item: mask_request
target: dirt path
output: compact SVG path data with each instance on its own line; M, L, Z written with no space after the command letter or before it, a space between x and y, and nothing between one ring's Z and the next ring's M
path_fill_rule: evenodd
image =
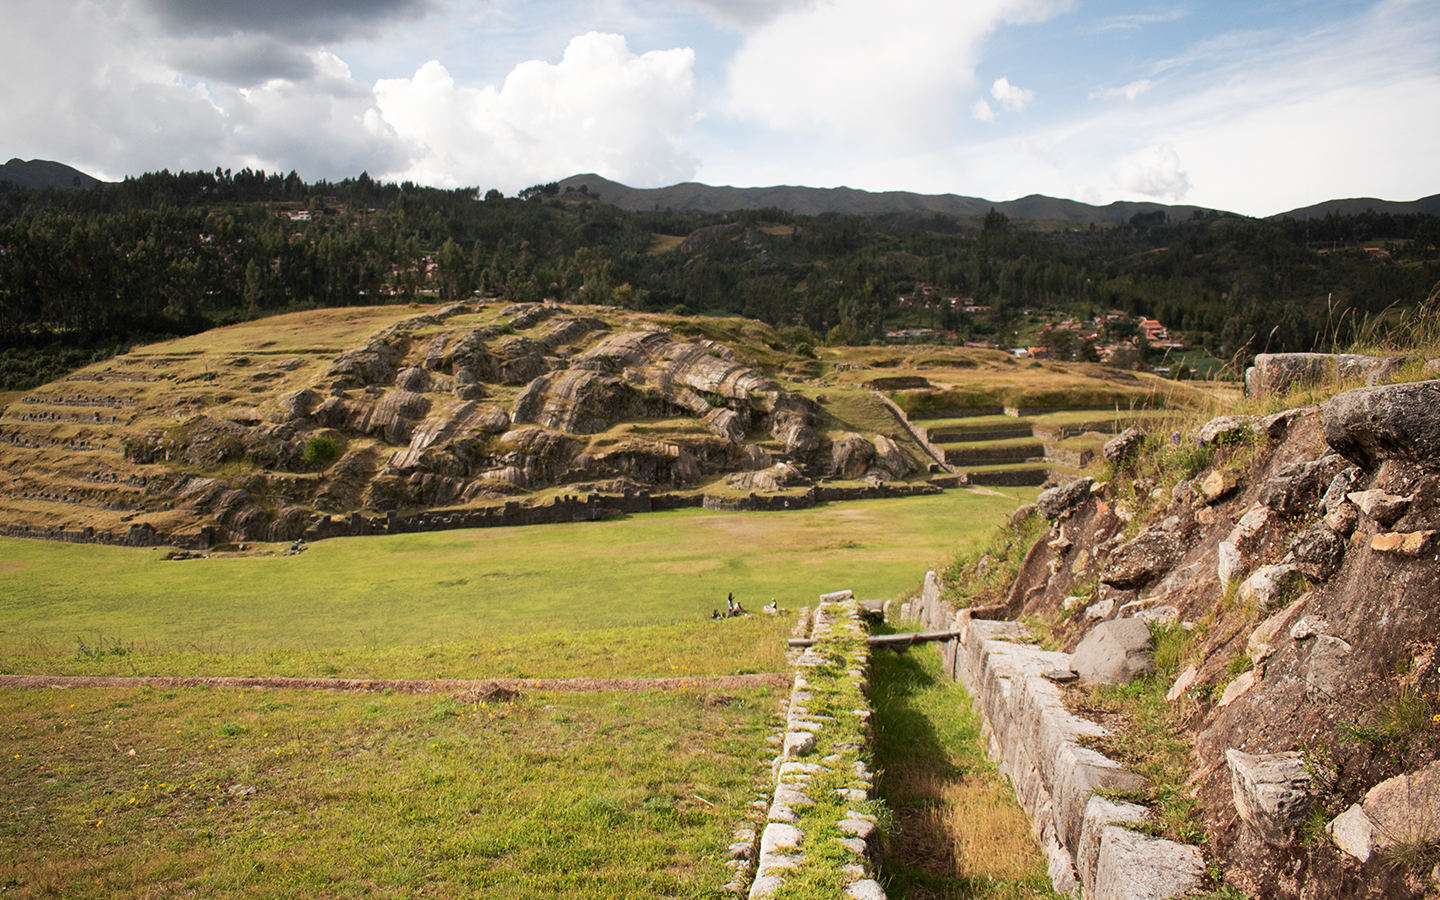
M233 677L131 677L0 675L0 687L13 689L187 687L322 690L349 692L382 692L388 690L406 694L462 692L480 697L512 693L520 690L584 692L701 689L727 689L766 686L789 688L791 676L784 674L753 674L745 675L679 678L612 678L493 679L465 680L290 678Z

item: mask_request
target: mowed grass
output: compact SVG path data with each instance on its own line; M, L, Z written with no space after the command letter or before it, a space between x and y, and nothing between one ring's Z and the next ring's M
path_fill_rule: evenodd
M0 668L20 672L144 674L199 674L201 662L158 659L197 653L214 674L289 674L403 677L651 675L700 644L713 648L690 664L696 673L719 674L767 667L753 652L767 626L707 621L731 592L754 613L773 597L783 608L810 605L819 593L848 588L863 597L893 597L917 585L923 572L989 530L1034 490L1008 490L1004 495L954 491L935 496L843 504L783 513L713 513L696 510L650 514L614 521L318 541L299 556L166 561L164 551L78 546L36 541L0 540ZM580 632L604 632L587 641Z
M0 786L0 888L7 896L93 898L170 896L237 897L715 897L729 878L722 852L761 786L759 761L779 697L771 690L529 695L501 702L413 696L287 691L231 691L194 688L174 691L93 689L0 692Z

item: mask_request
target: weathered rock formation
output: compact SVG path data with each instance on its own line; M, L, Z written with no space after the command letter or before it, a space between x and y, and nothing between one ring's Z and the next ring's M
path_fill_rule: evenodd
M1435 846L1440 803L1440 602L1440 381L1359 387L1308 407L1261 419L1239 416L1219 418L1181 438L1215 450L1206 469L1158 473L1133 447L1111 453L1111 478L1099 484L1078 480L1040 495L1039 510L1049 527L1027 552L1004 605L974 614L1005 619L1053 616L1062 646L1079 650L1054 664L1079 669L1084 655L1123 622L1138 649L1152 628L1187 629L1191 647L1169 686L1168 699L1195 749L1194 790L1209 837L1203 852L1232 886L1265 898L1432 897L1440 887L1433 857L1415 849ZM1265 365L1266 391L1297 380ZM1037 690L1012 680L1007 697ZM1089 680L1103 680L1088 660ZM1322 823L1331 837L1315 836Z

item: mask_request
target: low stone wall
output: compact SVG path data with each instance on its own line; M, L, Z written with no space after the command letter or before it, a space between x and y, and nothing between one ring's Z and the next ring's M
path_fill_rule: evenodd
M874 777L870 768L873 733L867 697L869 655L857 602L849 590L821 596L815 611L802 610L794 635L814 639L812 647L790 651L795 673L792 691L785 709L784 731L773 739L779 750L772 763L772 791L762 831L742 833L731 849L730 866L738 873L727 888L755 900L783 895L787 882L822 866L821 878L843 887L843 897L858 900L884 900L886 893L873 876L880 859L880 837L872 804Z
M1116 406L1068 407L1015 407L1005 406L1003 410L1004 415L1019 418L1037 416L1063 412L1085 412L1114 411ZM1136 397L1135 409L1149 408L1148 401Z
M814 485L803 495L795 497L755 495L737 499L714 498L696 494L651 494L647 491L614 495L591 493L584 496L561 495L547 504L530 506L514 500L501 505L457 510L432 510L401 517L395 510L380 516L367 516L357 512L346 516L314 516L296 521L273 521L260 533L230 531L223 526L206 526L193 533L166 534L145 523L132 524L124 533L103 532L90 527L68 530L56 527L0 524L0 536L60 541L70 543L141 547L170 546L201 551L217 543L315 541L329 538L428 532L458 529L523 526L600 520L608 517L684 508L772 511L807 508L822 502L909 497L942 493L944 489L932 484L883 483L863 486Z
M1037 486L1045 483L1050 475L1049 468L1034 468L984 472L968 472L967 476L970 484L980 486L1002 487Z
M1019 444L1001 447L974 447L966 446L946 448L945 453L946 462L958 466L974 466L997 465L1028 462L1043 458L1046 453L1046 447L1041 441L1031 439Z
M939 599L943 585L934 571L927 574L921 598L901 613L918 619L925 630L956 629L962 636L942 648L946 674L963 682L983 720L991 754L1012 784L1048 862L1049 875L1055 890L1097 900L1156 900L1179 896L1201 886L1205 863L1198 849L1119 827L1143 818L1146 810L1134 804L1113 802L1096 795L1104 789L1135 789L1144 780L1103 755L1080 745L1080 737L1105 735L1104 727L1072 714L1063 704L1064 689L1043 677L1044 671L1071 669L1070 654L1044 650L1023 642L1027 633L1022 623L977 619Z

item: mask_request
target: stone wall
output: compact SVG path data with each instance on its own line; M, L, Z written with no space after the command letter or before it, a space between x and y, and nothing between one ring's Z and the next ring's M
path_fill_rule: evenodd
M942 584L934 571L927 573L921 598L906 611L926 630L960 630L961 638L946 643L941 650L946 674L962 682L982 716L990 753L1013 784L1018 801L1030 819L1035 836L1049 862L1048 871L1055 890L1097 900L1176 897L1201 886L1205 863L1197 848L1144 835L1118 826L1143 818L1143 807L1106 800L1097 793L1107 789L1134 789L1144 780L1116 762L1080 744L1081 737L1106 735L1104 727L1072 714L1063 703L1063 688L1043 677L1046 671L1071 669L1071 654L1044 650L1028 643L1023 623L972 618L971 610L958 610L941 599Z
M683 508L768 511L809 508L820 502L907 497L942 493L942 488L929 484L883 484L858 486L813 485L804 495L791 497L758 495L732 499L690 494L651 494L646 490L616 494L560 495L547 504L528 505L512 500L502 505L455 510L432 510L401 517L396 510L380 516L367 516L357 512L349 515L313 515L298 521L278 520L264 525L258 535L252 527L240 532L209 525L196 532L173 534L159 531L147 523L134 523L123 533L102 532L90 527L70 530L54 527L0 524L0 536L61 541L68 543L142 547L169 546L200 551L216 544L255 541L283 542L301 539L310 542L330 538L427 532L469 528L506 527L596 521L609 517Z
M842 897L854 900L885 900L886 893L873 876L880 859L880 836L872 804L874 777L870 769L873 732L867 695L869 655L857 600L849 590L822 595L814 611L802 610L794 636L811 638L815 643L802 651L792 649L789 662L796 668L792 690L785 708L784 730L772 739L778 751L772 762L773 793L767 798L765 820L760 830L742 831L731 846L731 867L737 872L728 889L753 900L783 896L788 882L817 866L845 887ZM836 715L823 714L811 707L827 708Z

